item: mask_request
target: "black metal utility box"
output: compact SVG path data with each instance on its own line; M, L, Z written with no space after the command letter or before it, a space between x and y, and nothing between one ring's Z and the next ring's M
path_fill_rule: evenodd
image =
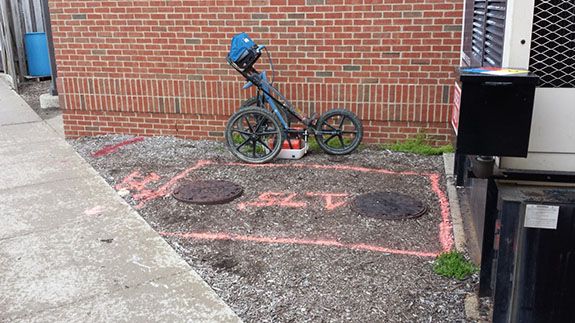
M459 73L461 96L459 108L459 118L457 124L457 137L456 150L458 154L494 156L527 157L535 90L539 78L533 74L526 71L490 68L460 68Z
M508 183L497 183L498 198L496 215L498 224L486 229L485 234L490 235L497 233L498 238L490 239L491 246L484 242L483 248L494 248L493 258L482 259L482 284L489 284L493 289L493 323L517 322L526 323L553 322L575 322L575 187L527 186ZM483 270L493 268L490 277L483 277Z

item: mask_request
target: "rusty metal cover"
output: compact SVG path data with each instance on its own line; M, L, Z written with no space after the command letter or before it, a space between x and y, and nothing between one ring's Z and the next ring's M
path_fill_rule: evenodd
M363 194L356 197L353 201L351 206L353 210L364 216L382 219L404 219L420 217L422 215L427 211L427 206L419 200L417 200L410 196L398 193L390 192L373 192L371 193Z
M243 189L241 186L231 182L222 180L202 180L200 181L184 182L174 189L172 194L177 200L189 203L207 205L227 203L242 195Z

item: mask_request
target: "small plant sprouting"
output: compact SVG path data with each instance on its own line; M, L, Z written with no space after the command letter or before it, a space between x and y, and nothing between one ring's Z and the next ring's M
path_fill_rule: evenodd
M444 153L453 152L453 148L452 145L446 145L438 147L434 147L430 145L426 142L426 137L424 133L419 133L415 138L393 144L383 145L383 148L393 151L412 153L423 155L440 155Z
M316 137L309 136L308 139L308 151L316 153L319 152L321 152L321 149L315 138Z
M433 269L435 273L441 276L462 280L466 279L470 276L478 271L477 267L472 263L466 259L462 253L455 251L449 251L451 252L442 253L435 259Z
M316 153L322 151L314 136L309 136L308 139L308 151ZM331 141L335 143L334 144L330 144L331 147L336 148L340 148L341 146L335 139ZM347 138L344 138L344 142L347 146L351 143L351 139ZM364 149L365 148L364 144L360 144L358 147L358 151L360 151Z

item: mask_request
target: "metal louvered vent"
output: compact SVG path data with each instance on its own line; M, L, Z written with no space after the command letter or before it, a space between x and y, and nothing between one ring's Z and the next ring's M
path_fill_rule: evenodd
M531 49L530 69L541 78L540 87L575 87L575 0L536 0L534 14Z
M484 36L485 21L486 1L479 1L475 0L473 4L473 18L472 41L472 54L474 61L479 62L480 66L483 61L483 49L485 37Z
M484 50L484 65L501 67L502 63L503 47L503 42L505 30L506 8L506 0L500 1L487 1L485 37Z
M503 45L505 26L506 4L506 0L475 0L473 3L473 17L471 41L471 53L473 65L486 66L495 66L500 67L502 63Z

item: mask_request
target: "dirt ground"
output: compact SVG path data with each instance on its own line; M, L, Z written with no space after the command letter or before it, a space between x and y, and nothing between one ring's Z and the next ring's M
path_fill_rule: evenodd
M155 137L135 140L128 136L105 136L70 141L76 149L170 244L246 322L465 322L464 307L465 294L473 290L476 278L461 282L440 277L433 273L432 266L435 255L450 247L452 240L445 196L442 158L366 149L343 158L334 158L321 153L312 153L298 161L280 161L256 167L238 164L222 143L184 140L168 137ZM360 216L350 208L350 203L356 195L375 191L399 192L410 195L424 202L430 209L421 218L407 220L382 220ZM169 194L181 180L216 179L229 180L244 187L244 193L240 198L223 205L201 206L179 202Z

